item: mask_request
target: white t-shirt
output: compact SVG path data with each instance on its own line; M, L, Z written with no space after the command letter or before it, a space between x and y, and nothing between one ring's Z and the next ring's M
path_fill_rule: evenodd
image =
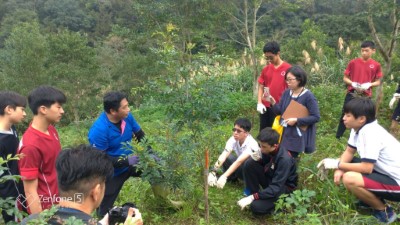
M387 175L396 181L400 186L400 143L389 133L388 133L376 120L372 122L363 126L357 133L352 128L348 142L348 146L355 147L362 161L367 162L374 163L374 170L380 173Z
M232 135L228 141L227 142L225 148L227 150L233 150L236 154L238 157L244 152L248 153L250 155L252 152L253 149L255 151L259 149L259 146L256 140L249 134L246 138L241 147L238 140L237 142Z

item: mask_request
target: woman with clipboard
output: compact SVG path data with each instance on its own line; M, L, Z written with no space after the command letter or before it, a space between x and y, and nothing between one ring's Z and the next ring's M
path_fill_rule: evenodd
M293 66L287 70L285 75L285 79L288 85L288 89L283 93L279 103L275 104L275 99L271 96L271 102L274 111L277 115L281 115L281 123L284 127L280 146L287 149L295 159L301 152L312 153L315 151L316 125L320 118L320 114L318 104L316 99L312 92L305 87L307 80L307 74L300 66Z

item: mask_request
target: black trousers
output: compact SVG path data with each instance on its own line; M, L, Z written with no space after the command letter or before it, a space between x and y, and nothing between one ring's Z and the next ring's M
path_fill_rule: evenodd
M229 181L236 181L239 179L243 180L244 179L243 172L243 163L241 166L237 168L237 170L232 173L227 179ZM236 161L237 157L235 156L231 153L228 157L223 164L223 167L224 171L227 171L232 164Z
M339 119L339 124L337 129L336 138L338 138L338 139L342 137L346 129L346 128L343 121L344 111L344 107L346 104L347 103L355 97L355 94L352 92L350 92L346 94L342 109L342 111L341 115Z
M250 191L250 193L254 193L259 192L260 188L264 189L268 187L272 180L272 177L267 176L264 171L264 166L258 162L255 161L250 158L244 163L243 173L246 178L245 182L247 187ZM277 197L266 199L261 200L261 199L256 200L251 203L250 208L253 213L257 215L262 215L271 213L274 209L275 203L278 199L280 195L280 193ZM285 187L285 190L282 190L282 194L285 193L290 193L291 191Z
M277 115L273 112L272 108L268 107L266 112L264 114L260 114L260 131L265 128L268 127L272 127L272 125L276 116Z
M106 181L105 194L100 206L99 207L97 212L99 216L99 217L103 217L112 207L113 209L113 205L125 181L130 177L140 177L141 173L140 173L136 171L136 167L132 167L130 166L128 170L121 174L117 176L114 176L110 179Z

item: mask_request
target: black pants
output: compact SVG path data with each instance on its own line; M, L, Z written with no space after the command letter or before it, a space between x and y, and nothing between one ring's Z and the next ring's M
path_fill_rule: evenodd
M339 119L339 124L337 129L336 138L338 138L338 139L342 137L346 129L346 128L343 121L344 111L344 106L351 100L355 97L355 94L352 92L350 92L346 94L342 109L342 111L341 115Z
M260 114L260 131L265 128L268 127L272 127L272 125L276 116L277 115L273 112L272 108L268 107L266 112L264 114Z
M106 181L105 194L100 206L99 206L98 210L98 214L101 218L102 217L112 208L115 201L125 181L130 177L139 177L141 173L140 173L136 171L136 167L132 167L130 166L128 170L121 174L117 176L115 176L110 179Z
M264 166L258 162L255 161L250 158L244 162L243 173L246 178L245 182L247 187L250 191L250 193L254 193L259 192L260 188L264 189L268 187L272 180L272 177L267 176L264 171ZM280 194L276 197L270 199L256 200L251 203L250 208L253 213L257 215L269 214L274 210L275 202L279 199ZM285 190L281 190L282 192L281 194L286 193L290 193L289 189L285 188Z
M243 163L241 166L237 168L237 170L232 173L227 179L229 181L236 181L239 179L243 180ZM227 171L232 164L237 160L237 157L235 156L231 153L228 157L223 164L223 167L224 171Z

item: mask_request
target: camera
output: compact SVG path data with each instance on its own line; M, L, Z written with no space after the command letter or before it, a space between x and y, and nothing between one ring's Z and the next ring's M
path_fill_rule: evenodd
M120 223L124 223L128 215L129 208L136 208L136 204L132 203L129 202L124 204L120 207L115 207L109 210L108 215L109 213L109 224L112 225L118 224Z

